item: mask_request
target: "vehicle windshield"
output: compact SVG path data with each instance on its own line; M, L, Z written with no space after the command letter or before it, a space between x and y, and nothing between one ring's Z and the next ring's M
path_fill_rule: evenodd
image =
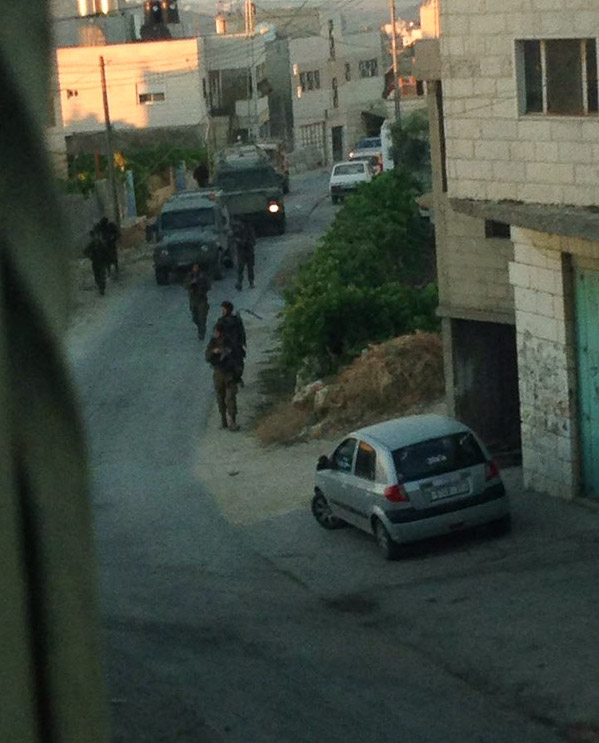
M381 147L381 137L374 137L370 138L364 137L359 140L358 147L360 149L368 148L370 149L374 148Z
M336 166L333 173L334 176L360 174L364 173L364 165L361 161L354 164L345 164Z
M188 209L177 211L169 211L161 215L161 226L164 231L201 227L214 225L214 208L209 208Z
M253 168L251 169L225 170L220 172L217 176L215 185L226 192L265 188L275 188L278 184L274 171L270 168Z
M407 482L435 476L483 463L487 461L477 441L471 433L465 432L422 442L393 451L392 455L398 477L401 482Z

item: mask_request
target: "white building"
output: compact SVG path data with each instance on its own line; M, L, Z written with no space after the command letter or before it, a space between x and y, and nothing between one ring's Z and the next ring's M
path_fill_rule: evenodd
M175 40L108 45L102 46L59 48L57 52L58 79L63 122L66 135L104 131L104 106L102 92L101 64L103 59L110 116L114 129L140 129L206 125L208 113L207 72L203 45L196 39Z
M362 134L377 134L387 113L383 97L385 72L389 63L383 36L380 31L344 34L341 16L322 16L321 34L302 38L294 38L289 41L289 55L292 79L294 135L296 148L315 146L322 150L325 161L341 160Z

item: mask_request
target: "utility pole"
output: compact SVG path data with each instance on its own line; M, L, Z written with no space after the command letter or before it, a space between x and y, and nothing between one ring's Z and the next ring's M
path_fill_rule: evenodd
M389 0L390 17L391 25L391 42L392 58L394 82L394 92L395 118L396 122L400 122L400 100L399 77L399 64L397 38L396 25L396 13L395 0Z
M114 162L114 149L112 137L112 131L107 91L104 56L99 56L100 64L101 82L104 112L104 116L106 135L106 152L109 180L113 206L113 214L116 225L120 228L120 212L117 189L116 176Z
M256 142L259 137L259 119L258 96L258 84L256 72L255 55L255 24L254 5L252 0L245 0L244 8L245 22L245 31L249 46L250 67L248 72L249 76L249 95L251 99L252 114L250 114L248 105L248 117L251 121L250 126L250 130L253 141Z

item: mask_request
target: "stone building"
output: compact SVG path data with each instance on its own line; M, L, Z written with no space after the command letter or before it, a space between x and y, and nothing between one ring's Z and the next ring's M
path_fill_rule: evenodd
M551 0L532 0L526 7L518 0L498 4L489 0L440 0L440 40L425 39L417 45L417 73L428 82L433 147L439 281L450 407L486 434L494 432L511 442L518 403L525 485L560 497L599 496L599 320L599 139L597 63L598 6L591 0L572 0L566 9Z
M289 56L292 80L294 136L296 149L313 146L322 150L324 162L329 162L344 159L348 151L362 135L376 135L388 113L384 98L385 74L389 60L384 36L379 30L345 34L341 15L322 16L321 34L291 39L289 43Z

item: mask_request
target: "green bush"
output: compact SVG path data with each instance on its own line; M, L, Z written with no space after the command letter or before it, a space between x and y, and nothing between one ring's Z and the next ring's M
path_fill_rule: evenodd
M281 329L283 363L289 368L297 370L308 357L323 371L332 371L341 363L355 356L367 344L419 329L434 330L438 324L435 314L437 303L437 288L424 280L430 273L432 235L429 224L421 217L415 200L418 193L417 185L406 172L396 170L384 174L360 189L357 195L348 199L322 240L316 253L302 265L294 282L285 295L286 302Z

